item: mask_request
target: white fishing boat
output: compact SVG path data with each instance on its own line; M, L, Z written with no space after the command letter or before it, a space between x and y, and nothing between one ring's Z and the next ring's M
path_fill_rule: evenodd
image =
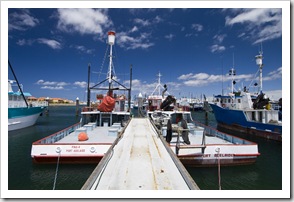
M17 79L10 63L9 61L9 65L12 72L15 78L15 80L8 80L8 131L11 131L20 129L28 127L34 125L39 117L43 112L46 107L48 106L48 102L46 101L42 102L38 101L30 102L28 101L28 97L33 96L28 92L23 92L23 90ZM13 90L14 87L18 88L16 89L18 90Z
M171 148L185 166L191 166L202 167L224 165L228 166L231 165L238 165L251 164L255 162L260 154L258 151L258 146L256 143L228 134L222 132L193 120L191 115L191 111L187 108L178 107L176 104L176 100L173 96L169 95L163 100L163 94L160 100L159 96L156 100L151 97L149 101L151 104L155 101L158 107L155 111L153 106L147 113L147 114L156 126L161 134L165 137ZM174 105L173 108L169 106Z
M258 151L258 146L256 143L228 134L222 132L193 120L190 111L181 111L174 110L170 111L155 111L150 114L151 119L154 120L154 124L155 124L174 152L185 166L205 167L223 165L227 166L251 164L256 162L257 158L260 154Z
M126 96L118 96L113 93L116 90L128 91L130 93L131 88L127 88L116 81L113 73L112 52L112 46L114 45L115 37L115 32L109 30L108 35L108 43L110 47L110 58L107 78L103 81L91 87L89 85L90 81L88 81L88 98L87 107L84 107L81 113L81 121L63 130L32 143L31 156L34 162L41 163L98 163L102 158L109 148L117 138L121 134L128 122L130 117L130 107L126 105ZM106 95L101 94L97 96L98 106L90 106L90 90L108 90ZM106 81L108 81L108 88L98 86Z

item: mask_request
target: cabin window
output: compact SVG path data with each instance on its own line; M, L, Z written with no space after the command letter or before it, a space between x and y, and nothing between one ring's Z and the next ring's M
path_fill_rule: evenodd
M240 103L241 103L241 99L237 99L237 102Z
M228 99L228 103L231 103L231 99Z

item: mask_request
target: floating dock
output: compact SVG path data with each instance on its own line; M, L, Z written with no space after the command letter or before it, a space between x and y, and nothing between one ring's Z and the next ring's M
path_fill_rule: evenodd
M119 137L117 139L109 149L82 188L82 190L195 190L199 189L197 185L182 164L171 150L163 138L158 133L148 118L132 118L128 124L123 134Z

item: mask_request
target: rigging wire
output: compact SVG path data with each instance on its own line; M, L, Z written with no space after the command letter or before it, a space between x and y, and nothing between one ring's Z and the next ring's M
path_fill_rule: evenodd
M100 69L100 71L99 72L95 72L99 74L98 77L98 83L100 80L100 76L102 73L102 69L103 69L107 54L109 46L107 46L104 56Z

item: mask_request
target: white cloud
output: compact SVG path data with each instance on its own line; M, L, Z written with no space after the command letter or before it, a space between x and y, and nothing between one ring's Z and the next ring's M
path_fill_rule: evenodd
M230 82L232 77L227 74L222 76L220 73L220 75L216 75L212 74L210 75L206 73L198 73L196 74L190 73L188 74L184 74L178 77L178 81L179 80L183 81L184 84L188 86L192 86L197 87L212 84L210 83L225 82ZM238 75L238 73L234 78L234 80L238 83L236 84L240 84L239 87L241 87L241 83L243 82L247 82L258 81L258 77L255 78L256 75L250 74L242 74ZM281 67L276 70L269 73L263 77L263 81L268 81L272 80L281 79L282 75L282 67Z
M29 10L27 9L21 9L17 11L10 14L9 13L8 24L8 29L11 30L15 30L24 31L28 29L29 28L34 27L39 24L39 20L31 15Z
M134 32L138 31L138 27L136 26L134 26L131 30L130 32Z
M189 79L194 75L191 73L187 74L185 74L180 76L180 77L177 78L180 80L185 80Z
M144 20L139 18L135 18L134 21L135 23L143 26L147 26L151 24L150 23L149 20Z
M66 86L70 85L70 83L64 82L49 81L45 81L42 79L41 79L37 81L36 84L41 85L41 89L57 90L63 90L64 88L64 86Z
M132 21L135 21L133 22L144 27L152 25L157 24L164 21L161 17L157 16L155 18L147 20L146 19L136 18Z
M159 23L163 21L163 19L161 17L157 16L153 19L153 23Z
M267 76L263 77L263 81L267 81L274 80L282 78L282 67L278 68L278 69L271 72L270 72Z
M216 35L212 38L215 39L217 43L222 43L224 39L226 36L226 34L222 34L220 35Z
M47 45L53 49L61 49L61 45L58 41L49 39L41 38L37 39L37 40L39 43Z
M201 86L208 85L212 83L221 82L226 82L231 81L231 77L228 75L216 75L212 74L210 75L206 73L199 73L195 74L189 73L190 74L185 74L178 77L179 80L183 80L183 83L188 86ZM254 78L252 74L243 74L241 75L236 75L234 78L234 80L240 83L242 81L249 81Z
M92 54L94 51L94 49L87 49L85 46L81 45L77 45L73 46L70 47L73 47L77 50L83 53L90 54Z
M282 33L282 9L276 8L258 8L254 9L248 9L228 10L233 12L234 17L228 16L226 18L226 26L232 26L235 24L242 24L246 30L246 34L250 36L253 41L253 44L259 43L263 41L269 40L281 37ZM244 34L241 35L244 36Z
M57 27L61 30L67 32L77 32L81 34L100 34L100 35L104 34L103 28L107 28L113 24L111 20L109 18L107 14L107 9L101 9L79 8L60 8L62 9L58 9L58 16L59 18Z
M225 51L226 48L225 47L221 45L216 44L211 46L210 45L210 50L212 53L217 52L221 52Z
M79 82L81 81L77 81L73 84L80 87L81 88L86 88L87 86L87 82L83 81Z
M209 75L206 73L197 73L199 74L195 74L192 78L197 79L204 80L209 78Z
M28 45L32 45L34 41L35 40L29 40L31 39L27 40L25 39L21 39L19 40L15 43L21 46Z
M41 89L45 89L54 90L62 90L65 88L62 86L42 86Z
M202 31L203 30L203 26L200 24L193 24L192 23L191 28L197 31L198 32Z
M44 83L44 80L40 79L42 80L38 80L36 83L36 84L40 84L40 85Z
M118 44L119 46L128 50L131 49L139 49L137 48L143 49L147 49L152 46L155 44L151 42L149 42L150 34L146 33L142 33L138 36L134 37L133 36L129 36L130 34L123 32L119 32L121 33L117 33L117 38Z
M282 90L274 90L270 91L265 91L265 94L271 99L269 100L273 100L278 101L281 97L282 99Z
M174 34L170 34L168 35L163 36L170 41L176 36Z

